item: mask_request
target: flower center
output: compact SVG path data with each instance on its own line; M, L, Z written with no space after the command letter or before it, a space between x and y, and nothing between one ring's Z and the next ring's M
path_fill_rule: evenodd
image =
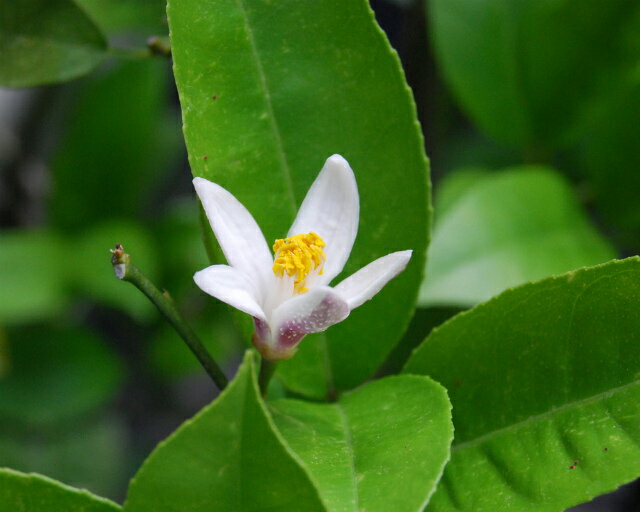
M305 287L305 281L310 272L320 267L318 274L322 274L322 267L325 260L326 256L322 248L326 245L323 239L313 231L307 234L299 234L283 239L278 239L274 242L273 249L275 255L273 267L274 274L279 277L283 277L285 274L290 277L295 276L294 289L294 293L300 294L308 291Z

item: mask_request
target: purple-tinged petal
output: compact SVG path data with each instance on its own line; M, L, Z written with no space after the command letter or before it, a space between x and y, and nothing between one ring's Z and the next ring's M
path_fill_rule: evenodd
M346 302L336 293L330 287L322 286L288 300L275 309L271 318L270 339L261 341L268 346L268 353L261 349L262 354L271 359L287 359L293 356L301 339L307 334L324 331L329 327L345 319L349 314L349 308Z
M334 289L347 303L350 309L353 310L370 299L382 289L389 281L405 269L412 255L412 250L404 250L406 251L395 252L375 260L338 284Z

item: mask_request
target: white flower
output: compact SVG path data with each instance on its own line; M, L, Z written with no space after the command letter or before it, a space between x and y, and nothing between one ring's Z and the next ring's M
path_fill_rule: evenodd
M396 252L377 259L332 288L328 285L342 270L349 256L357 233L359 218L359 197L354 174L346 160L337 154L329 158L307 194L285 239L275 241L273 257L262 232L248 210L231 194L220 186L202 178L194 178L193 183L210 223L229 265L214 265L196 273L193 279L203 291L252 316L255 324L254 343L264 357L270 360L288 359L293 356L301 339L307 334L323 331L346 318L351 311L373 297L391 279L404 270L411 256L412 250Z

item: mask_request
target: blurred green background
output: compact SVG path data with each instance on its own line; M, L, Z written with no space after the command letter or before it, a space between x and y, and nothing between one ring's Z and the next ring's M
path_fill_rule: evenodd
M168 290L230 376L245 345L226 307L202 294L191 281L194 272L208 265L180 127L180 112L169 59L148 52L149 37L168 35L163 1L77 0L115 50L65 83L24 89L0 89L0 466L37 472L121 501L128 481L153 446L217 394L187 348L138 291L114 278L107 249L121 242L140 268L159 286ZM372 0L378 21L400 55L418 107L435 185L435 222L425 279L412 325L379 374L397 372L411 351L433 328L455 314L522 282L640 252L640 7L634 0L488 0L481 2L466 0ZM584 510L628 510L640 501L637 486L630 485L616 495L585 506Z

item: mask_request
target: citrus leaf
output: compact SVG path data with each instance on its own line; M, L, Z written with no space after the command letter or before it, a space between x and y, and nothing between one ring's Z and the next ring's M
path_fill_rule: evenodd
M26 87L63 82L74 79L93 70L105 57L107 46L104 37L88 16L71 0L12 0L3 2L0 7L0 85L11 87Z
M88 224L114 219L130 219L140 215L144 208L149 208L156 194L179 147L180 135L174 120L167 117L166 96L169 83L166 63L160 60L118 62L103 72L98 73L65 89L68 113L64 120L61 139L51 160L54 185L50 203L52 220L56 227L69 231L85 229Z
M640 317L637 313L640 303L640 258L635 257L573 272L516 288L451 319L429 336L408 361L404 372L428 375L446 385L451 398L456 435L449 464L428 509L435 511L560 511L618 487L640 475Z
M154 512L158 510L169 512L207 512L215 510L286 512L324 510L314 486L276 430L259 395L255 370L255 353L249 350L234 380L218 399L180 427L175 433L157 447L131 482L124 509L128 512Z
M86 489L105 497L120 497L130 475L131 447L128 436L128 426L124 419L114 415L106 416L93 411L91 415L72 422L65 422L54 427L47 425L20 424L0 422L0 459L3 465L19 471L39 473L82 489Z
M252 212L269 241L284 237L306 192L325 161L333 153L343 154L355 171L361 197L361 217L358 237L344 273L345 277L376 258L397 250L414 249L410 267L371 301L354 312L350 319L322 334L305 339L295 360L281 364L279 376L294 391L322 398L331 391L349 389L371 376L402 334L411 316L423 266L428 234L428 201L427 162L412 100L396 56L375 21L366 0L347 2L336 0L266 2L258 0L170 0L168 8L176 80L180 96L189 159L194 176L202 176L227 188Z
M86 491L76 489L39 475L33 474L26 474L0 467L0 512L114 512L122 510L119 506L112 502L95 496Z
M636 70L637 54L632 44L637 40L640 12L637 4L626 0L612 0L604 4L599 0L553 0L542 2L534 0L513 1L493 0L474 2L463 0L431 0L428 9L437 56L445 76L462 105L481 129L492 136L526 151L531 156L542 156L551 148L562 146L591 123L588 112L592 100L603 95L615 97L620 89L619 77Z
M446 193L446 208L442 215L436 210L437 216L425 280L420 291L419 304L423 307L438 305L471 306L488 299L507 288L578 268L608 261L615 256L613 248L590 224L585 213L578 203L571 187L561 175L549 168L536 166L523 166L508 169L496 174L470 175L465 170L459 179L454 172L442 184ZM448 198L456 192L451 188L467 186L454 200ZM460 180L475 180L464 184Z
M30 231L4 230L0 232L0 305L0 320L4 323L18 323L51 318L63 310L69 299L69 294L66 285L68 274L63 239L54 233L47 231Z
M453 434L450 406L445 389L430 379L419 376L395 376L373 382L344 395L336 403L322 404L285 399L271 402L270 407L274 421L289 444L304 462L331 512L386 511L421 511L434 490L449 457L449 449Z

